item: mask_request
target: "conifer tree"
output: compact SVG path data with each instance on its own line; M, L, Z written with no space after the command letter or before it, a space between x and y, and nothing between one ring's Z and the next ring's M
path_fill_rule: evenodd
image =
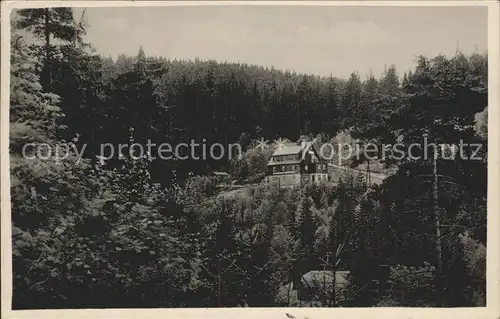
M43 54L43 59L46 70L45 78L42 79L42 83L47 89L51 90L52 80L52 63L55 52L55 46L51 39L60 40L67 43L75 43L80 42L84 33L84 24L76 22L73 15L73 8L57 7L55 8L22 9L17 12L16 28L25 29L33 33L39 39L43 41L43 50L40 50L40 54Z

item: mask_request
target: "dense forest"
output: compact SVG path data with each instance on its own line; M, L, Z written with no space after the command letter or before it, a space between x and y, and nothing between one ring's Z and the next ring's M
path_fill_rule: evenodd
M85 39L85 16L75 17L71 8L23 9L12 14L10 106L10 149L13 265L13 308L222 307L311 306L282 293L285 286L311 270L350 271L349 284L341 293L329 286L313 301L319 306L485 306L486 298L487 102L487 54L422 57L401 78L395 66L389 66L382 75L352 73L348 79L310 75L245 64L211 61L188 61L148 56L140 47L136 56L101 57ZM423 135L436 144L481 143L480 159L405 158L398 160L371 160L360 157L345 164L390 173L381 185L367 184L363 177L346 173L334 181L320 185L283 189L257 184L271 154L256 150L254 140L285 138L294 142L304 137L317 137L324 141L359 143L421 143ZM169 161L124 155L103 162L99 160L102 144L145 143L149 141L175 144L192 140L226 144L238 142L245 150L237 159ZM86 152L79 162L73 149L65 161L26 156L22 147L28 143L72 143ZM236 196L225 196L210 173L221 170L227 171L236 182L251 185ZM389 277L382 281L377 271L382 264L390 267Z

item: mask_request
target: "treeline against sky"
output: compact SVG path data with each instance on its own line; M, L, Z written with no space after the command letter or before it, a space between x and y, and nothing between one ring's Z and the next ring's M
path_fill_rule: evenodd
M135 57L119 55L116 61L91 53L83 41L84 23L78 25L79 29L72 31L62 14L63 27L61 37L70 36L79 45L38 45L39 54L50 55L41 74L41 81L45 88L50 80L51 91L61 96L60 108L65 115L59 123L66 128L60 137L70 140L79 134L79 142L87 145L87 157L92 158L100 154L100 145L107 143L127 143L129 128L134 127L136 142L145 144L149 139L157 144L188 142L192 139L199 142L205 139L208 144L218 142L223 144L239 142L245 146L253 139L263 138L271 140L281 137L296 141L300 136L321 134L332 137L341 131L348 130L356 137L388 136L394 129L389 125L404 122L404 118L393 120L412 95L412 85L424 81L422 77L429 68L440 67L451 75L466 72L478 83L485 83L486 57L477 53L467 57L460 53L451 59L439 57L433 62L423 57L418 60L416 70L408 70L400 79L395 66L388 66L383 75L352 73L348 79L315 76L235 63L219 63L215 61L181 61L158 57L147 57L141 47ZM186 175L190 169L197 173L228 166L227 157L217 161L183 161L180 173ZM462 101L462 106L453 107L453 116L467 116L466 120L483 109L466 107ZM159 173L169 179L167 163L158 163ZM449 109L433 108L434 117L445 116ZM21 20L28 25L32 16Z
M224 144L239 142L245 147L253 139L263 138L272 140L280 137L296 140L303 135L316 135L335 136L339 131L348 130L356 137L390 136L391 129L389 121L404 123L404 116L398 121L393 120L411 95L411 84L421 80L422 75L409 71L400 79L394 66L390 66L384 74L377 78L372 74L363 79L355 71L347 80L331 77L325 78L233 63L218 63L214 61L181 61L147 57L141 49L136 57L119 56L114 63L111 59L93 56L86 62L79 74L74 74L75 68L60 66L58 72L54 72L54 89L63 99L61 106L66 116L61 122L69 128L65 132L67 139L80 133L82 143L86 143L89 158L98 154L98 145L106 143L118 144L127 142L129 128L134 126L137 142L145 144L150 138L155 144L168 143L174 145L194 139L197 143L206 140L208 144L218 142ZM484 82L485 57L478 54L467 57L459 53L449 61L442 57L434 61L449 69L444 72L473 72L478 81ZM212 169L228 168L227 157L217 161L183 161L184 169L179 172L187 174L189 169L197 173ZM454 116L465 115L469 117L482 110L478 108L459 110L454 109ZM423 72L432 64L430 60L422 58L417 63L417 72ZM81 92L81 81L85 81L91 88ZM160 173L168 177L168 168ZM445 117L448 110L442 110ZM435 117L442 116L436 112Z

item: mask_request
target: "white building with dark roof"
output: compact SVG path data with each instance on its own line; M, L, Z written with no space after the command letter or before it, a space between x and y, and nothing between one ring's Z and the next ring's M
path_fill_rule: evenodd
M268 169L265 180L266 184L275 184L281 187L294 186L305 184L318 184L329 180L328 168L327 161L322 157L317 143L304 141L300 143L286 143L278 146L267 165Z

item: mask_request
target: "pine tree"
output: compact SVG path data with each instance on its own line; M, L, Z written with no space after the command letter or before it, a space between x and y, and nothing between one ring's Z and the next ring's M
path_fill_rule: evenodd
M136 72L143 73L146 71L146 58L145 53L142 46L139 49L136 59L135 68Z
M378 96L378 82L371 73L362 85L362 88L360 101L355 111L357 126L357 133L364 137L365 133L370 131L375 124L377 126L379 113L376 107Z
M80 248L74 238L74 227L76 222L88 212L87 197L90 184L87 178L90 168L85 160L80 160L76 166L77 158L71 149L67 149L65 154L55 152L57 143L56 135L57 121L62 115L59 108L53 104L58 102L59 97L53 94L44 92L35 72L36 59L21 37L12 36L11 41L11 88L10 101L11 115L10 150L12 225L14 308L52 308L70 295L66 287L72 276L64 271L66 259L75 257ZM43 143L49 147L43 157L37 155L33 147L25 148L31 142ZM56 156L68 156L63 159Z
M341 115L343 119L342 124L342 128L349 129L354 126L355 127L357 126L356 121L356 112L358 108L358 104L360 103L362 88L362 84L360 80L359 74L356 72L352 72L348 80L345 84L343 93L340 97L341 101Z
M116 73L120 74L125 73L133 70L134 68L135 62L133 57L129 57L124 54L119 54L115 62Z
M381 78L380 81L379 90L381 94L388 96L397 96L399 91L400 82L395 65L391 65L384 73Z
M22 9L17 12L16 28L25 29L31 32L44 43L43 48L39 53L43 53L43 59L46 69L46 77L42 79L43 85L50 90L52 82L52 63L56 46L50 41L53 39L60 40L67 43L75 43L80 42L84 33L84 24L75 22L72 8L60 7L55 8Z
M312 199L308 196L304 194L298 204L295 219L296 223L295 224L296 229L295 232L297 240L297 260L295 277L295 282L310 269L316 261L314 258L315 236L314 235L316 231L316 226L314 223L311 209L314 205ZM296 285L298 281L293 284Z
M10 119L13 126L11 137L15 140L17 136L26 138L28 133L32 136L26 142L51 140L55 138L57 120L61 117L60 108L55 105L59 102L59 97L53 94L44 92L39 82L39 78L36 74L36 66L37 62L32 51L26 45L22 37L14 35L11 39L11 84L10 107ZM17 129L25 131L18 133Z

